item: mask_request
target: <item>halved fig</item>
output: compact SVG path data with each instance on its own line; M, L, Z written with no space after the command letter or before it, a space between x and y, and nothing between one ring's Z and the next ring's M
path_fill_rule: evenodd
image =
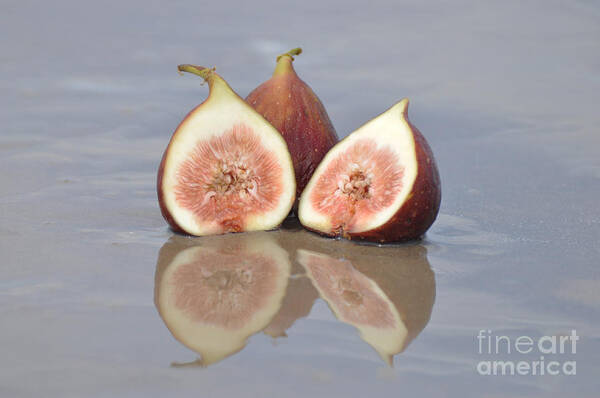
M438 171L431 149L419 130L410 123L407 114L409 99L404 99L388 110L365 124L338 143L328 152L308 183L300 199L298 212L300 221L307 229L326 235L380 242L402 241L421 237L435 220L440 206L441 190Z
M180 65L179 70L200 75L208 83L210 92L208 98L188 114L176 130L164 154L159 168L157 182L158 199L163 216L174 230L196 235L223 234L221 233L272 229L279 225L289 212L295 200L295 179L292 161L286 143L276 129L237 95L222 78L211 69L192 65Z
M317 244L312 246L314 250L299 249L297 255L298 261L307 269L307 274L336 317L340 320L357 328L362 339L374 348L382 359L389 365L393 365L393 356L403 351L428 323L435 298L435 280L426 256L426 250L423 246L383 247L355 246L346 241L332 241L327 245Z
M155 304L164 322L175 338L189 348L200 354L199 364L205 367L241 350L246 344L248 337L264 329L271 321L280 308L285 294L291 267L288 254L266 232L253 233L204 238L200 242L179 236L172 237L160 250L155 281Z
M323 104L311 88L302 80L298 76L292 64L295 56L303 52L299 47L277 57L277 63L271 78L260 85L247 96L246 100L251 106L268 120L283 136L287 144L292 157L295 171L298 198L318 165L327 152L338 140L337 135Z

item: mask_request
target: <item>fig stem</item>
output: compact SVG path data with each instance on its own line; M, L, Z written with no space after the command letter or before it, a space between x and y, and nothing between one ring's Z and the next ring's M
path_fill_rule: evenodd
M293 60L295 55L298 55L302 53L302 48L294 48L286 53L282 54L277 57L277 61L275 69L272 76L275 77L285 75L289 73L294 73L294 69L292 65Z
M203 78L205 82L210 82L216 69L216 67L210 68L188 64L178 65L178 70L181 75L185 72L191 73L199 76Z
M281 57L288 56L293 60L294 60L294 56L300 55L302 53L302 49L299 47L297 48L292 49L286 53L282 54L277 57L276 61L279 61Z

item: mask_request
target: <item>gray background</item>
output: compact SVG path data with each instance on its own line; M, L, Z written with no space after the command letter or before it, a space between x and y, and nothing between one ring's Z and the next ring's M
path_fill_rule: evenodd
M0 256L0 353L0 393L3 397L274 396L520 396L596 396L600 338L598 307L600 303L599 246L600 159L598 155L600 115L600 6L594 1L410 2L284 2L112 1L3 1L0 5ZM320 95L341 138L403 97L411 98L410 118L429 140L437 159L444 187L441 214L423 242L436 278L437 296L430 323L405 352L395 358L395 368L389 370L352 327L337 322L322 301L316 303L309 317L299 320L277 344L262 334L253 337L242 352L210 368L174 369L170 362L194 360L195 355L172 338L152 303L157 252L171 235L159 213L154 189L157 166L174 128L187 112L208 95L196 77L179 77L175 68L180 62L214 66L242 97L270 76L276 55L298 45L306 50L295 62L296 71ZM475 336L480 328L512 336L554 335L576 329L581 338L577 354L577 376L546 376L484 377L476 374Z

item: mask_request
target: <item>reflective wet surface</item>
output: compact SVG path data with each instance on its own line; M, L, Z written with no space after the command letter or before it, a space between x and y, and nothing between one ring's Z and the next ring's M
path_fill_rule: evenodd
M600 271L600 242L599 71L600 8L593 1L495 4L384 2L356 3L340 2L288 5L272 3L116 2L89 3L4 1L0 7L0 31L5 43L0 54L0 255L0 350L2 357L0 388L1 397L228 396L377 396L381 395L458 396L596 396L600 356ZM289 222L278 231L197 240L172 234L159 214L155 190L156 169L172 132L187 112L205 98L208 90L191 76L180 77L174 68L183 61L214 66L242 97L270 76L276 55L300 44L306 51L294 61L297 72L321 97L340 136L344 136L406 95L411 99L410 118L429 140L439 165L443 189L441 214L422 242L386 248L322 239ZM546 373L515 375L483 375L486 361L543 362ZM523 337L550 342L523 354L504 343ZM549 353L552 338L568 337L574 329L578 337L575 353L569 339L565 352ZM210 300L230 306L208 318L199 308ZM486 346L495 336L506 336L495 353ZM547 366L552 360L560 363L560 375L549 374ZM564 368L564 363L576 361L576 374ZM211 365L202 360L211 349ZM225 331L214 333L218 321Z
M172 237L161 249L157 263L155 283L155 304L165 324L177 340L199 354L199 360L192 362L206 367L242 350L249 337L261 331L274 339L273 344L289 337L287 332L298 320L308 317L318 296L324 300L338 320L357 329L361 339L371 346L386 364L392 366L394 355L400 353L425 326L431 314L435 296L435 280L426 255L426 248L420 244L380 247L320 238L302 229L296 220L290 219L277 231L236 234L195 239L177 235Z

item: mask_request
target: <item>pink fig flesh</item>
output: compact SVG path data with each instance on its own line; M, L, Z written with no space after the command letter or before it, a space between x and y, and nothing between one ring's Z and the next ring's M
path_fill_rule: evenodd
M275 157L261 144L260 140L250 128L244 125L237 125L222 135L198 143L177 171L178 181L174 186L176 202L182 207L187 209L200 219L216 218L223 227L231 231L240 231L244 229L244 218L246 214L273 210L276 206L278 197L282 194L283 187L279 180L282 170Z
M183 264L173 273L171 282L174 286L172 301L176 307L194 321L209 324L228 329L239 329L248 323L256 308L261 308L267 305L266 300L274 294L273 275L276 275L277 266L268 255L256 253L216 253L208 251L197 251L191 261Z
M389 301L371 280L355 269L350 262L344 259L335 259L316 253L304 251L300 253L300 261L306 268L313 282L327 301L335 303L336 314L340 320L355 325L364 325L380 329L393 328L396 321L392 306Z

